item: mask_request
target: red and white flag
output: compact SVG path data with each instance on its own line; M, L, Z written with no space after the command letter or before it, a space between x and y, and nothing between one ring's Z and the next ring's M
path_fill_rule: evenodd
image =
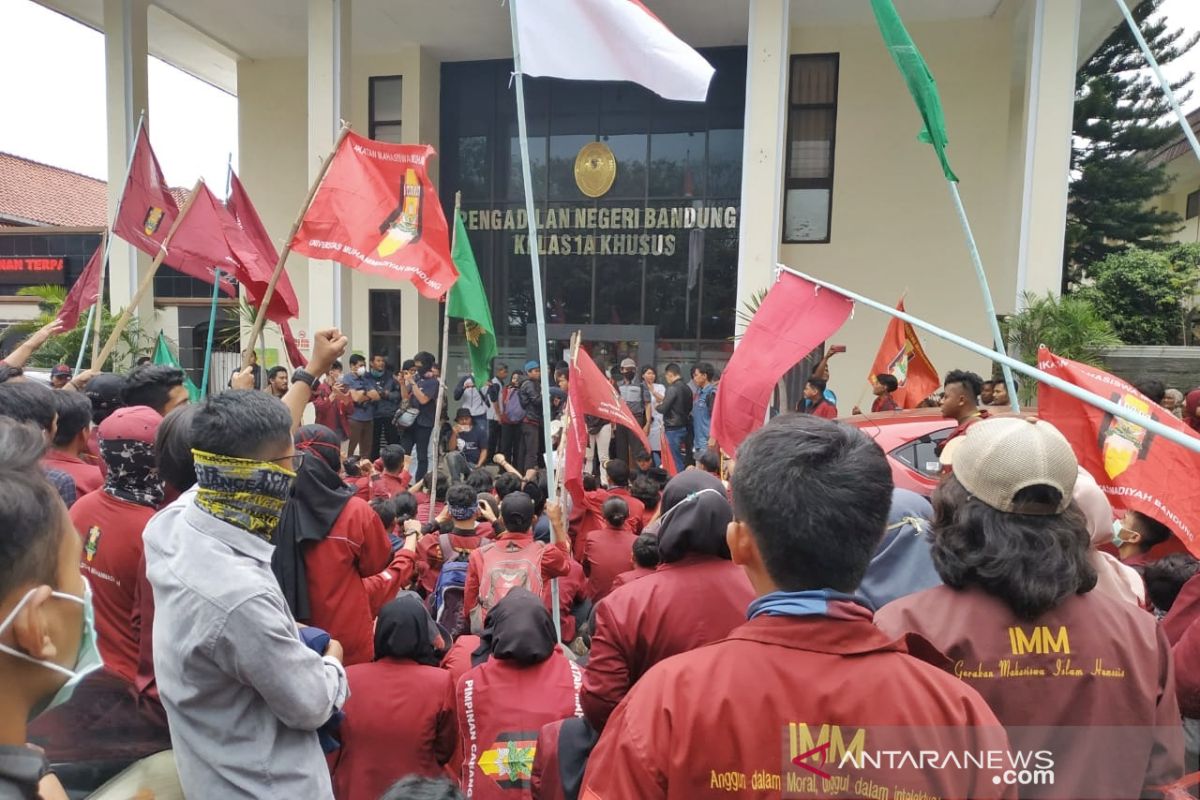
M569 366L568 396L571 414L567 435L564 462L564 484L573 497L583 497L582 473L588 438L585 416L597 417L625 427L635 434L642 443L646 453L652 450L644 431L609 379L605 377L588 353L579 348Z
M143 125L139 130L126 183L112 231L126 241L152 258L157 255L166 236L179 213L179 209L166 183L160 166L150 144L147 125Z
M58 314L58 319L64 330L73 330L77 325L82 311L96 303L100 292L100 282L105 244L104 237L102 237L97 249L70 290Z
M704 102L715 69L696 51L680 39L639 0L511 0L517 15L517 32L523 73L527 75L583 80L628 81L638 83L668 100Z

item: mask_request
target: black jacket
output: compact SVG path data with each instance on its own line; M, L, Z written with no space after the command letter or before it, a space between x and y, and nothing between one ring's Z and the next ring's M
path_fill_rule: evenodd
M542 397L540 381L525 379L519 387L519 400L526 413L524 422L531 424L541 424L543 420L542 405Z
M663 400L657 407L657 411L662 414L664 428L677 428L686 427L690 418L693 404L691 391L683 380L677 380L667 386Z

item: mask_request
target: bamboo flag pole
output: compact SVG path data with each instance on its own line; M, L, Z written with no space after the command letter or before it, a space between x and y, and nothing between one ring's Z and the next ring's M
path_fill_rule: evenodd
M450 321L447 292L443 299L444 303L443 323L441 347L438 394L435 406L434 430L431 439L429 509L427 522L432 523L435 517L435 512L440 438L442 423L442 411L445 406L446 388L446 374L448 358L448 345ZM454 221L451 236L451 253L454 254L457 241L457 222L461 204L461 190L455 194Z
M787 272L821 287L831 290L851 300L906 322L920 329L1052 387L1082 401L1195 452L1200 453L1200 438L1179 432L1145 415L1081 388L1071 383L1011 357L1004 353L998 352L894 308L831 283L779 264L777 270Z
M134 294L118 319L106 343L92 363L92 368L99 371L112 353L131 318L134 310L145 294L151 287L156 273L167 255L171 239L190 209L204 182L200 178L193 186L188 198L164 239L146 275L139 284Z
M547 500L556 499L553 493L556 488L554 455L550 428L551 411L548 387L553 376L553 371L548 363L545 304L543 297L537 230L530 161L523 81L517 21L517 0L509 0L510 23L513 46L514 71L519 139L531 266L533 299L535 305L538 346L538 362L543 373L541 397L544 446L548 492L552 495Z
M266 320L266 313L278 282L282 274L291 250L291 242L299 228L326 174L339 147L350 129L349 125L343 122L330 153L326 159L311 186L306 199L291 228L272 275L260 303L260 307L248 340L250 345L243 353L242 368L250 367L250 355L254 350L254 344L262 333Z

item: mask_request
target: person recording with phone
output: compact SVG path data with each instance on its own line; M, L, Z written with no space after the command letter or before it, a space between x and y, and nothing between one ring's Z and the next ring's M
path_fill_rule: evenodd
M465 480L471 471L486 464L489 453L487 449L488 443L488 432L486 427L476 425L469 408L461 407L456 411L454 423L451 429L447 451L446 464L451 480Z

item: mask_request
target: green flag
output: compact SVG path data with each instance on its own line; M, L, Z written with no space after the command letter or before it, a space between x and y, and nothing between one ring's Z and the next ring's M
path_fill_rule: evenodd
M919 136L921 141L931 144L936 152L947 180L955 182L959 181L949 165L945 150L948 140L944 115L936 84L922 55L913 42L891 0L871 0L871 5L884 41L904 79L923 119L924 127Z
M446 312L449 316L464 319L465 331L476 386L482 388L491 377L491 361L497 354L495 335L490 308L461 214L456 214L454 241L452 260L460 275L450 289Z
M152 360L154 364L171 366L182 370L183 368L171 351L167 339L164 334L160 331L155 352ZM201 399L199 390L190 379L185 369L184 374L184 385L188 392L191 403L199 402Z

